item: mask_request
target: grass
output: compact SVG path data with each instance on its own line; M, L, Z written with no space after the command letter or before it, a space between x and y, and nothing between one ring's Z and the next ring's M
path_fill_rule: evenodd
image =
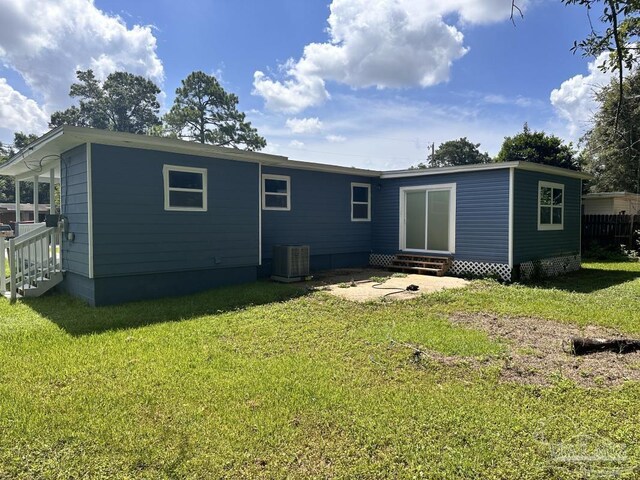
M620 463L590 462L590 471L615 467L632 479L640 462L640 385L631 382L617 389L583 389L559 377L550 388L499 382L496 369L413 362L411 344L446 354L482 358L505 355L503 345L488 338L483 332L451 326L446 315L461 311L536 316L567 322L612 326L630 333L640 333L640 263L588 264L583 272L537 285L506 285L478 280L465 290L450 290L406 302L356 304L320 292L308 294L297 286L259 283L180 298L93 309L65 296L48 296L11 305L0 301L0 478L282 478L327 477L350 478L585 478L584 464L553 462L559 446L575 445L585 433L596 454L625 446Z

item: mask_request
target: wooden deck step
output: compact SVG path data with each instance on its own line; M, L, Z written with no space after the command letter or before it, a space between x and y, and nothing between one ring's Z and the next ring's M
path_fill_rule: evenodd
M397 254L388 268L391 271L429 275L443 276L449 269L452 264L452 259L449 257L440 257L428 255L412 254Z
M419 266L429 265L432 266L439 267L445 263L447 262L437 261L429 261L417 260L399 259L395 259L391 261L395 264L407 264Z

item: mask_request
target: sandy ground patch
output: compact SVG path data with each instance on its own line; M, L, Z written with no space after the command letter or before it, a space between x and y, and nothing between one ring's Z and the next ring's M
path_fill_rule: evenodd
M348 300L363 302L383 298L393 300L404 300L417 297L422 294L442 290L448 288L460 288L466 286L469 282L463 279L445 276L441 277L411 274L393 274L385 270L377 269L338 269L316 275L311 283L314 288L325 290L332 294ZM410 284L418 287L417 291L410 291L406 289Z
M501 366L501 378L505 381L545 385L561 377L567 378L582 386L591 387L607 387L619 385L628 380L640 381L640 352L621 354L610 352L600 352L583 356L575 356L565 352L567 340L573 336L601 338L620 338L625 336L614 330L602 327L588 326L583 328L573 325L535 318L504 317L488 314L457 314L450 317L450 321L458 325L486 331L490 337L504 341L507 346L506 356L496 359L476 360L460 357L449 357L430 352L423 352L425 359L447 364L463 364L478 367L494 364Z

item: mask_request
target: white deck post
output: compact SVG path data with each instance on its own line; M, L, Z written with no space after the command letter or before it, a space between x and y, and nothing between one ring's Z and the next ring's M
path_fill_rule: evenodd
M39 223L39 179L36 173L33 180L33 203L34 213L33 222L34 224Z
M50 204L50 208L49 213L52 214L56 214L55 203L55 171L53 168L50 170L49 189L49 194L50 198L49 200Z
M16 273L15 269L16 267L15 263L14 246L15 241L13 238L9 240L9 246L10 254L9 258L10 274L10 299L13 303L16 299Z
M15 199L16 203L15 214L16 215L15 222L15 234L20 234L18 226L21 220L21 215L20 206L21 202L20 193L20 186L21 182L17 179L15 182Z
M6 242L4 237L0 235L0 294L4 295L6 291L6 273L5 268Z

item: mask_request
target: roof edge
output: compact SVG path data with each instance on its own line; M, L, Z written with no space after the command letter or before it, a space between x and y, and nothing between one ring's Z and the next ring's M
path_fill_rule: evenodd
M205 157L256 163L269 166L349 174L361 176L378 176L382 173L378 171L333 165L292 160L285 156L249 151L187 141L179 139L110 131L85 127L62 125L48 132L21 150L0 166L0 172L7 169L28 158L42 148L61 138L72 139L71 148L86 143L164 151L175 153L196 155ZM65 148L65 151L69 149L68 141L66 146L58 145L59 149Z
M449 174L467 172L483 171L513 168L557 175L585 180L592 179L592 175L583 172L531 162L517 161L509 162L498 162L447 167L438 167L434 168L387 171L382 173L381 178L385 179L396 178L416 177L420 176Z

